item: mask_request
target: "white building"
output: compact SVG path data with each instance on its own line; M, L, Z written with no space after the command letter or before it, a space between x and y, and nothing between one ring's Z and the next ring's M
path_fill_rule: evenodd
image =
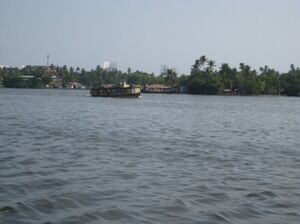
M103 69L107 71L116 71L117 69L117 63L115 62L105 61L103 64Z

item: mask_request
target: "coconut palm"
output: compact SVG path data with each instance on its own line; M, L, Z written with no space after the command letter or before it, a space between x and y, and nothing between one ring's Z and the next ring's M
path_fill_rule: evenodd
M216 62L214 60L210 60L206 63L208 63L208 71L210 75L212 73L215 66L216 66Z
M196 59L194 65L192 65L191 71L191 75L193 75L197 74L200 70L200 63L199 59Z
M207 59L205 55L204 55L199 58L200 66L201 67L203 67L207 61Z

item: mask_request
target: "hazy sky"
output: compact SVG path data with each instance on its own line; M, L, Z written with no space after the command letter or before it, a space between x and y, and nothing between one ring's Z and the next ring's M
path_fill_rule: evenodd
M18 0L0 0L0 64L15 66L27 64L41 65L46 63L46 54L50 53L50 62L56 65L80 66L89 69L108 60L117 62L120 69L125 71L129 66L134 70L139 69L149 72L159 73L162 64L177 68L179 73L188 73L195 59L203 55L215 60L219 66L223 61L237 67L240 61L257 68L266 64L281 71L287 71L291 62L300 67L300 0L147 0Z

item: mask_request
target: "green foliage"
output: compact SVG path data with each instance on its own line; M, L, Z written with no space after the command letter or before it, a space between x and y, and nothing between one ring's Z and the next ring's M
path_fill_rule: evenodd
M161 70L161 72L160 76L163 80L163 83L172 87L176 87L178 83L178 79L176 70L173 68L169 68L165 66L163 66Z
M20 77L21 76L17 76L13 75L15 76L4 76L3 80L3 84L5 87L16 88L27 88L28 86L25 80Z
M214 70L216 64L214 60L208 60L205 55L200 57L200 58L195 60L195 64L193 65L191 70L191 74L186 83L190 93L193 94L211 94L209 95L217 94L221 93L223 86L223 85L220 78Z
M263 67L265 68L260 68L261 73L259 79L260 77L260 93L265 94L276 95L280 94L280 76L278 72L277 72L273 69L268 68L268 66Z
M210 76L207 74L202 72L197 75L193 77L188 81L188 86L187 84L190 93L193 94L205 94L212 95L221 93L223 86L218 77L214 75Z
M11 68L9 69L4 69L3 74L3 85L7 87L20 88L25 88L26 84L22 78L20 77L20 73L18 69L16 68Z
M280 77L281 81L282 93L289 96L300 96L300 69L298 68L295 69L293 64L292 66L291 64L291 68L289 72L285 74Z
M222 64L218 71L214 71L215 63L213 60L209 60L206 56L201 56L198 60L197 58L191 68L191 73L184 85L185 85L189 88L189 92L193 94L215 94L222 93L223 90L226 89L233 93L241 95L255 95L262 94L275 95L282 94L292 96L300 96L300 68L295 68L292 64L290 71L285 74L281 74L277 71L266 66L261 68L258 74L256 70L252 70L250 66L240 62L239 71L235 68L231 68L226 62Z
M0 68L0 85L2 85L3 79L3 77L4 73L2 68Z

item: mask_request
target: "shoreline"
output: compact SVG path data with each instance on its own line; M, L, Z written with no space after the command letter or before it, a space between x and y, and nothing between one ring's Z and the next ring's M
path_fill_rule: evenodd
M161 93L153 92L155 93L147 92L142 92L143 95L153 94L154 95L185 95L204 96L215 96L234 97L276 97L298 97L300 96L278 95L264 94L254 95L250 95L232 94L202 94L184 93L177 92L169 93ZM13 89L32 90L53 90L74 91L88 91L91 89L87 88L83 89L79 88L39 88L16 88L6 87L2 86L4 87L0 87L0 89Z

